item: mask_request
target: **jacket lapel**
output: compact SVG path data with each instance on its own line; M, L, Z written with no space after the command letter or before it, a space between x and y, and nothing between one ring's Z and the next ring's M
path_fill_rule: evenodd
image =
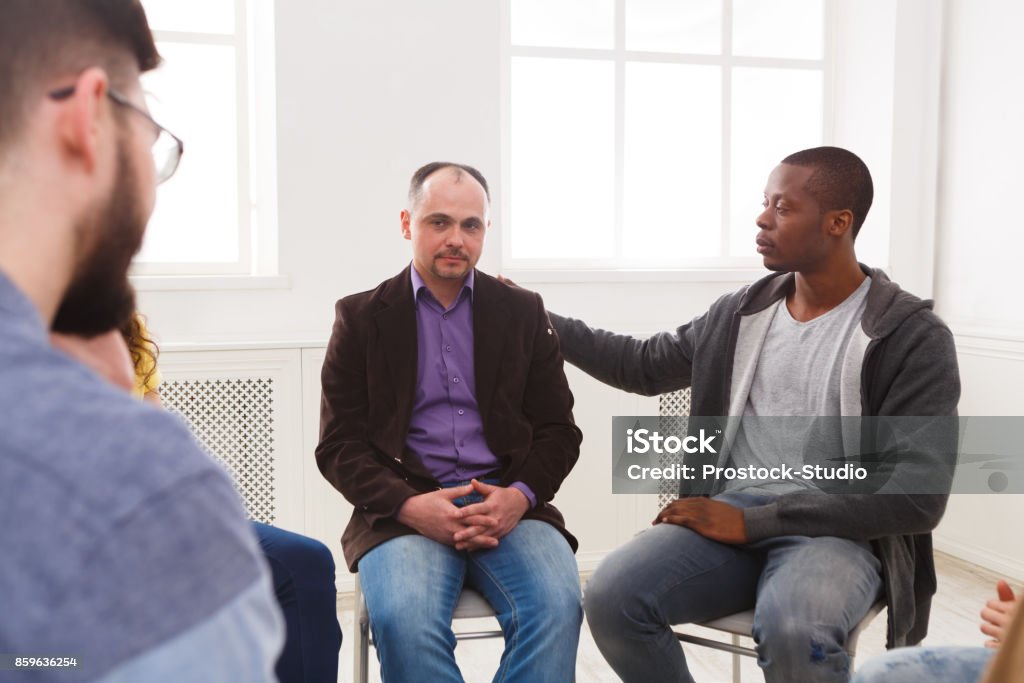
M505 301L505 293L502 286L494 279L476 270L473 305L474 325L474 363L476 387L476 397L480 414L486 425L489 416L493 395L497 385L500 366L509 323L510 312Z
M415 309L411 287L410 271L408 267L391 281L381 298L382 308L375 313L377 335L395 396L395 405L403 432L407 431L415 389L417 362L417 330ZM369 372L374 372L375 368L369 368Z

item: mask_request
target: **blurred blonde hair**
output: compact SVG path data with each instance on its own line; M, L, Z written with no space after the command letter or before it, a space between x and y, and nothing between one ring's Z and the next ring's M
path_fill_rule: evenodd
M157 372L157 358L159 354L159 348L155 341L150 337L146 325L146 319L141 313L135 312L123 326L120 331L128 346L139 385L146 386Z

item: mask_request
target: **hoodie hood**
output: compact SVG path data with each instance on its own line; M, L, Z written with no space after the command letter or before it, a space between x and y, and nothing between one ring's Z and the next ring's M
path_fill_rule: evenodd
M908 318L922 310L932 310L934 301L922 299L902 289L881 270L859 264L863 272L871 278L865 311L861 324L866 335L873 339L886 337ZM740 304L739 315L750 315L764 310L793 291L795 284L795 273L773 273L750 285L744 294Z

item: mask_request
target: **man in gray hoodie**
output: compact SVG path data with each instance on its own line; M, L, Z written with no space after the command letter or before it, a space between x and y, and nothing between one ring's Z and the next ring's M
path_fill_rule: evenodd
M806 433L785 434L781 450L769 449L752 416L955 416L961 388L952 334L926 302L902 290L881 271L858 264L853 243L871 205L873 189L869 170L855 154L835 147L820 147L791 154L772 171L765 189L764 210L758 217L757 250L772 275L717 300L708 311L673 330L643 340L592 329L582 322L552 314L565 359L603 382L630 392L651 395L692 387L692 415L745 417L730 443L729 464L737 467L774 465L780 452L804 450ZM888 608L888 647L913 644L924 638L935 581L930 532L943 515L949 489L906 490L881 494L826 494L790 481L764 479L724 482L709 497L685 495L665 508L651 527L608 556L589 582L584 603L589 625L600 650L623 681L692 681L671 625L704 621L755 607L753 632L766 682L849 681L850 660L844 649L846 636L883 595ZM940 433L940 451L955 453L955 429Z

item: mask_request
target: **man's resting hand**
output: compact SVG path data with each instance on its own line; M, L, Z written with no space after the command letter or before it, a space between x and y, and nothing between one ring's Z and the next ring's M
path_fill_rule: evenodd
M486 499L482 502L468 505L459 510L459 515L466 528L455 534L456 549L475 550L497 546L499 540L509 533L518 523L530 506L530 502L524 493L517 488L494 486L474 479L470 485Z
M748 541L743 510L723 502L701 497L677 499L664 508L651 524L670 523L689 528L707 538L726 544L742 544Z
M456 546L455 533L467 531L467 526L461 515L461 510L452 501L473 492L473 484L468 484L463 486L437 490L410 497L402 505L397 516L398 521L415 530L422 535L435 541L450 546ZM490 527L497 521L482 514L478 521L485 527ZM497 539L490 539L494 543L483 547L492 547L497 545ZM487 543L486 537L479 542Z

